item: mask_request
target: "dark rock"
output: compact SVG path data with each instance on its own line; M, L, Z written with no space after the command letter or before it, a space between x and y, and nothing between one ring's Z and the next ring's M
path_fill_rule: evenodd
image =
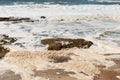
M59 21L64 21L64 19L60 19Z
M45 19L46 17L45 16L41 16L40 18Z
M50 38L52 39L47 39L41 40L41 43L44 45L49 45L48 50L60 50L64 48L71 48L75 47L82 48L89 48L93 43L91 41L87 41L83 39L71 39L57 38Z
M8 17L0 17L0 21L10 21L8 20L12 19L12 17L6 18Z
M0 17L0 22L7 21L7 22L10 21L14 23L23 22L23 21L26 22L33 22L35 21L29 18L20 18L8 17Z
M60 43L57 43L49 45L48 50L61 50L62 46L62 44Z
M83 46L85 48L89 48L93 43L90 41L84 41Z
M12 37L10 37L6 35L2 34L4 35L0 34L0 45L2 45L14 43L17 39Z
M56 42L54 41L58 39L44 39L45 40L41 40L41 43L45 45L48 45L46 44L50 45L55 43Z
M3 58L6 54L7 53L10 51L7 47L6 49L5 47L0 45L0 58Z

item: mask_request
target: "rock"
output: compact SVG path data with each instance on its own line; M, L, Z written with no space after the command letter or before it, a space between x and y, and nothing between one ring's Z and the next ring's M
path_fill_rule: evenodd
M62 44L60 43L57 43L49 45L48 50L61 50L62 46Z
M8 35L0 34L0 45L10 44L15 42L17 39L12 37L6 36Z
M3 58L6 54L7 53L11 50L8 48L6 48L3 46L2 45L14 43L17 39L12 37L7 36L9 35L0 34L0 58Z
M44 16L39 17L42 19L43 19L47 18Z
M44 45L49 45L48 50L60 50L66 48L71 48L75 47L82 48L89 48L93 43L91 41L87 41L83 39L71 39L57 38L50 38L52 39L47 39L41 40L41 43Z
M7 53L10 51L9 48L5 48L5 47L0 45L0 59L4 57L6 54Z
M83 46L85 48L89 48L93 43L90 41L84 41Z
M22 21L27 22L33 22L35 21L29 18L20 18L8 17L0 17L0 22L7 21L7 22L10 21L15 23L20 22L24 22Z

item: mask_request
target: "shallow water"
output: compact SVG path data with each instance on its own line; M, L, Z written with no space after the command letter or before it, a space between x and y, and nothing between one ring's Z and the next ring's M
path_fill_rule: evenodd
M117 21L115 21L113 20L114 23L108 22L110 21L105 22L104 20L97 19L93 19L95 20L89 21L90 20L74 21L70 22L52 21L43 20L43 21L31 23L20 23L14 24L8 23L10 24L2 23L1 22L2 28L1 26L0 32L1 34L5 34L9 35L18 39L15 43L12 44L13 46L25 49L38 49L43 46L40 42L42 39L49 38L82 38L90 40L94 42L94 40L101 40L109 42L111 44L117 45L120 46L120 39L119 41L120 35L119 37L120 31L119 27L120 23Z
M94 45L98 45L100 40L106 42L111 45L115 45L119 47L120 45L120 35L119 37L120 31L120 16L119 18L120 12L120 6L118 5L68 5L70 6L64 5L48 5L38 4L34 4L32 5L18 5L0 6L0 12L1 10L0 16L3 17L28 17L34 20L38 20L39 21L31 22L14 23L10 22L0 22L0 34L5 34L9 35L18 39L17 42L13 43L12 45L14 48L30 50L38 50L44 47L40 42L42 39L49 38L82 38L93 41ZM46 19L41 19L40 16L46 16Z

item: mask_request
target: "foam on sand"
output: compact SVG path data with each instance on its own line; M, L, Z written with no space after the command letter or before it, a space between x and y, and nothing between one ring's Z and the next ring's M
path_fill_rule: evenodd
M22 76L22 80L31 80L33 79L38 80L42 77L38 76L40 77L30 76L34 74L34 70L38 71L42 70L55 69L62 69L69 72L70 71L76 73L74 74L70 74L71 77L74 77L79 79L80 80L84 80L82 79L89 80L93 80L95 75L100 73L100 72L97 66L101 65L108 66L108 67L114 64L112 61L110 61L106 60L106 57L102 55L97 52L95 52L91 49L84 49L72 48L72 49L57 51L43 51L37 52L23 51L11 52L6 55L2 61L5 64L11 65L12 67L11 69L15 72L21 74ZM58 60L61 58L59 58L60 56L65 57L64 59L68 58L69 57L70 59L66 61L62 60L61 62L55 63L54 60Z

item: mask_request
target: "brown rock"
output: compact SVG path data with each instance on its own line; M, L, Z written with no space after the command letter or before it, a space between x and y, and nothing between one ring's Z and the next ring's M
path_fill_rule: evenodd
M91 41L87 41L83 39L71 39L57 38L50 38L52 39L47 39L41 40L41 43L44 45L49 45L48 50L60 50L64 48L71 48L75 47L82 48L89 48L93 43Z
M61 50L62 46L62 44L60 43L55 43L50 45L49 44L48 50Z
M3 58L6 54L7 53L10 51L7 47L6 49L5 47L0 45L0 58Z

